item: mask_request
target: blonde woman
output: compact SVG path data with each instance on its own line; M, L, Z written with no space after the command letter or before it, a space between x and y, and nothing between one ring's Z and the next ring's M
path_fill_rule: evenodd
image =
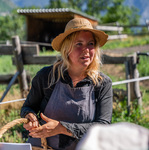
M100 72L100 52L99 47L102 47L107 41L108 35L101 31L93 29L92 24L87 20L82 18L78 18L70 21L66 25L64 33L62 33L55 38L52 42L52 47L61 53L61 59L51 66L42 68L34 78L32 82L32 87L28 96L22 108L21 112L21 116L29 119L31 121L27 124L24 124L24 128L29 131L30 137L28 141L34 146L40 146L40 138L47 138L47 142L49 146L55 149L68 149L72 150L75 149L75 146L81 137L86 133L90 126L97 124L110 124L112 115L112 103L113 99L112 90L112 83L110 78L104 74ZM43 126L38 127L39 123ZM40 116L36 114L40 114Z

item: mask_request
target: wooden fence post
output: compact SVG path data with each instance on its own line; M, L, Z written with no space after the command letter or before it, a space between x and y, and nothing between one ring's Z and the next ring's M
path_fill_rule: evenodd
M121 31L119 27L119 22L116 22L116 26L118 27L118 31L119 39L122 40L120 37L121 33Z
M130 112L131 100L131 90L130 83L128 83L126 84L127 96L127 110L128 116ZM130 74L129 65L129 61L126 61L125 64L126 75L126 79L130 79Z
M140 90L139 81L135 81L137 82L133 82L133 89L134 93L133 91L135 98L136 99L137 99L138 106L141 108L142 104L142 98ZM132 61L133 65L133 71L132 74L133 72L133 77L134 79L139 77L139 72L137 68L137 53L134 53L133 56L133 63Z
M14 36L13 38L12 36L12 42L14 57L15 62L17 70L19 73L18 79L20 87L21 93L23 98L27 96L29 89L28 90L27 78L25 69L24 69L22 56L21 49L20 40L18 36Z
M127 62L126 69L127 69L126 72L126 79L134 79L139 77L139 73L137 69L137 55L135 52L132 56L131 54L129 61ZM136 99L137 99L138 106L141 108L142 104L142 99L139 85L139 81L134 81L136 82L129 83L129 85L127 85L129 89L127 90L131 90L131 91L128 96L129 96L128 99L130 98L129 102L130 100L132 101Z

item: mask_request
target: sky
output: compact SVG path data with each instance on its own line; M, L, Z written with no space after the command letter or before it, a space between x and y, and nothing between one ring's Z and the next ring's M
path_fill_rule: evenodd
M141 16L140 20L140 24L146 24L146 19L148 19L149 21L149 0L125 0L125 4L129 6L134 6L138 8L139 9L139 13Z

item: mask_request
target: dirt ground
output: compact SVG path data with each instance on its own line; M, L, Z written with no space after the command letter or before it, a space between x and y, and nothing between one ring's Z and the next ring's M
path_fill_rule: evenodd
M104 54L115 57L130 55L136 52L149 52L149 45L143 45L145 46L140 46L125 48L118 49L112 50L104 50L103 53ZM104 64L102 68L102 70L109 74L113 76L117 76L119 80L122 76L122 78L125 78L125 70L124 66L120 65L116 65ZM140 85L146 88L149 88L149 80L143 80L145 81L140 81Z
M103 52L104 54L113 55L119 55L119 56L131 54L135 52L149 52L149 45L144 45L142 46L138 46L126 48L122 48L113 50L104 50Z

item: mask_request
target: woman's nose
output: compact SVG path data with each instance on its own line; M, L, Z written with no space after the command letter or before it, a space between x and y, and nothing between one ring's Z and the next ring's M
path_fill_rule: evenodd
M83 53L88 53L89 51L89 49L86 45L83 50Z

